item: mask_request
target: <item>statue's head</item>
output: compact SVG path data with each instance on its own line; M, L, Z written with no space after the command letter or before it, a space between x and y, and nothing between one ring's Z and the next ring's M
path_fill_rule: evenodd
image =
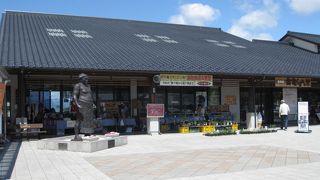
M88 82L88 78L89 79L87 75L83 73L81 73L80 75L79 73L79 78L80 82L84 83L85 84L89 83Z

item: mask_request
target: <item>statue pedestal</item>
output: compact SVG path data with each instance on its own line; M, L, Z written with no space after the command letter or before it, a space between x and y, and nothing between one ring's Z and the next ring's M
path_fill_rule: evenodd
M108 137L101 135L97 136L83 137L81 134L81 138L84 140L82 141L71 141L74 137L75 136L70 136L53 138L43 139L37 142L38 149L55 150L60 150L78 152L94 152L102 150L119 146L127 144L127 136Z

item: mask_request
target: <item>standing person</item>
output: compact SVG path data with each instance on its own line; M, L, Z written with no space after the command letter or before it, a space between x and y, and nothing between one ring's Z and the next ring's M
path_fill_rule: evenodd
M290 110L289 106L285 103L285 100L281 100L281 104L279 110L279 116L281 119L282 124L281 125L281 129L285 128L284 129L286 132L287 128L288 120L288 115L290 111Z
M196 112L198 116L204 116L205 114L205 110L201 104L198 104L198 106Z
M79 135L79 131L87 136L88 136L94 133L93 112L93 108L97 107L93 104L93 99L91 89L89 84L88 83L88 76L82 72L79 76L79 78L80 82L74 85L73 96L74 103L76 104L77 108L77 115L75 127L75 136L73 140L76 141L81 141L82 139Z

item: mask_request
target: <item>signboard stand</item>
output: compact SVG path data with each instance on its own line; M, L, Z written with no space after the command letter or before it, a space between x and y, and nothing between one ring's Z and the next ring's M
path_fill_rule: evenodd
M148 134L153 135L159 135L160 133L159 123L159 119L160 117L164 117L164 104L147 104L147 130Z
M309 129L309 115L308 106L308 102L298 102L298 129L294 132L299 133L310 133L313 131Z
M147 121L147 126L148 134L152 135L156 135L160 134L159 123L159 118L148 118Z

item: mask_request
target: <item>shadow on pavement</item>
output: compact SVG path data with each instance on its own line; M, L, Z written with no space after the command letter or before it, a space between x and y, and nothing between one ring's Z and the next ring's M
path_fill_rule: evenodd
M11 176L16 160L21 144L21 141L17 142L10 142L5 144L1 144L0 147L0 179L9 179Z

